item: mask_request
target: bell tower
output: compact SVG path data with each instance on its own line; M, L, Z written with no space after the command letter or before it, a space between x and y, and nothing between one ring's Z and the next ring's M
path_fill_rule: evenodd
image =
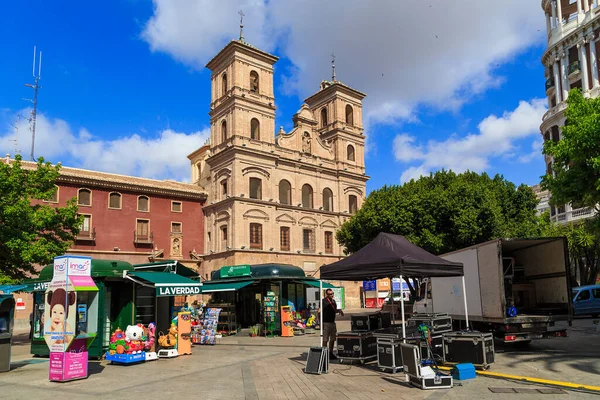
M365 139L362 118L362 101L366 95L348 86L337 80L335 72L335 56L332 55L332 81L322 81L318 92L306 99L305 103L309 106L317 123L317 132L322 140L332 144L335 152L335 160L342 164L347 163L364 168L364 143Z
M274 143L275 119L275 102L273 84L273 65L279 58L257 49L245 42L243 35L243 25L240 23L240 39L233 40L212 59L205 66L212 71L211 80L211 101L209 114L211 118L211 148L214 154L226 147L226 143L231 142L234 136L241 136L260 141Z

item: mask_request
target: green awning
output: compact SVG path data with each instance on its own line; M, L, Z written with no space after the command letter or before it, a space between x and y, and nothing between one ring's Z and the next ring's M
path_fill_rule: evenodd
M200 283L180 275L172 273L158 272L150 272L128 271L126 278L145 286L151 286L156 288L156 297L175 296L196 295L201 293L202 283Z
M317 280L301 280L302 283L313 287L319 288L320 286L320 282ZM337 287L333 285L324 281L322 283L322 287L326 289L331 288L335 288Z
M213 282L215 283L208 282L204 283L201 289L202 293L222 292L229 291L236 291L251 284L256 281L250 280L252 281L222 282Z

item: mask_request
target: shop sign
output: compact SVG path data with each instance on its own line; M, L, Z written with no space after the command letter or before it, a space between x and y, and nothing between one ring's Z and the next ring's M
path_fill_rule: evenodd
M35 282L33 286L33 291L45 291L48 287L50 282Z
M363 281L363 290L366 291L377 291L377 281L375 280L371 280L373 281Z
M201 286L156 286L156 297L173 296L177 296L194 295L201 294Z
M239 277L246 276L251 276L251 269L250 265L236 265L234 266L225 266L220 269L220 277L223 278Z
M17 298L16 302L16 306L15 309L18 310L26 310L25 303L22 298Z

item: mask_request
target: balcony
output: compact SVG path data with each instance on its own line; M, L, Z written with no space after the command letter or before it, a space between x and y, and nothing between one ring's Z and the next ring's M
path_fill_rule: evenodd
M94 226L91 231L81 231L76 235L75 240L75 241L80 242L91 242L95 243L96 237L96 231Z
M545 85L546 91L546 95L548 96L552 96L555 92L555 83L554 78L549 78L548 80L547 78Z
M567 68L567 73L569 81L572 84L581 78L581 66L579 61L578 60L569 64Z
M595 210L593 208L586 207L580 208L564 212L560 212L550 217L552 221L557 222L566 223L566 222L579 220L591 217L595 214Z
M153 232L147 233L139 233L136 231L134 231L134 244L151 245L153 242Z

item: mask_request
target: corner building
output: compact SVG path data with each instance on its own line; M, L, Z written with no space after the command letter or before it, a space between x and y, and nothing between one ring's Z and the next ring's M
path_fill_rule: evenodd
M600 69L598 64L597 41L600 34L600 9L598 5L598 0L542 0L541 4L545 14L548 39L548 46L542 57L542 62L545 68L546 81L545 86L548 99L548 111L544 114L540 129L545 141L559 141L562 135L562 127L565 123L564 113L569 90L573 88L580 88L585 97L597 97L600 92ZM550 215L552 221L565 223L571 221L590 217L594 215L594 210L590 208L582 208L572 204L567 204L558 207L550 206ZM546 173L552 173L552 158L545 155Z
M307 98L293 118L294 128L288 133L281 128L275 135L275 102L273 86L273 66L279 58L250 46L243 39L232 41L206 65L212 72L212 99L210 104L211 130L210 142L188 156L191 162L192 180L204 188L208 195L204 211L205 235L204 254L201 272L204 278L210 278L211 272L230 265L271 263L290 264L302 267L307 275L317 276L320 266L342 259L343 253L335 238L335 232L362 204L366 195L366 176L364 160L364 139L362 120L362 101L364 94L336 80L322 82L318 92ZM360 307L360 282L333 282L345 287L346 307Z

